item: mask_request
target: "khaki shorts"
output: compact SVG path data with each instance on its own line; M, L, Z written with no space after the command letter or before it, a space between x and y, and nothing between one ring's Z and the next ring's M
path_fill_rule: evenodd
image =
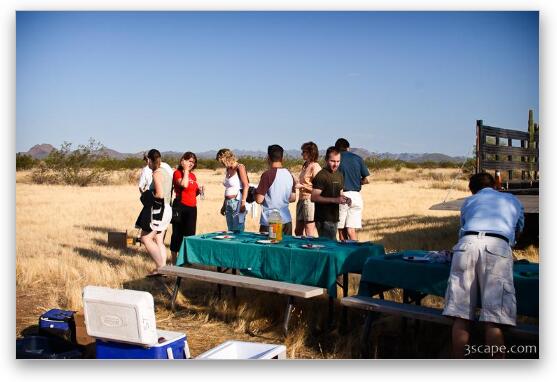
M354 191L344 191L344 196L351 198L351 204L349 207L347 204L339 205L339 216L338 229L348 228L361 229L362 227L362 220L363 200L361 196L360 192Z
M314 222L314 218L315 204L309 199L299 199L296 206L296 221L310 222Z
M481 311L479 320L499 324L516 325L516 300L513 279L513 260L511 247L503 240L492 237L485 236L481 234L476 236L463 236L453 248L453 255L449 280L445 296L445 306L443 314L449 316L457 317L469 320L474 320L477 303L478 289L481 300Z

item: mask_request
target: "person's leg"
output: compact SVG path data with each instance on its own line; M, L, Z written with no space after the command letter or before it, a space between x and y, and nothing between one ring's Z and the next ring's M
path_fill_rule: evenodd
M288 223L284 223L283 226L283 235L292 235L292 223L290 222Z
M345 229L345 234L347 239L357 241L358 239L356 230L362 228L362 219L363 201L360 192L352 191L346 193L351 199L351 204L348 208L347 213L346 220L344 225Z
M338 237L340 241L342 241L348 239L348 236L345 228L346 228L349 206L346 204L342 204L338 206L339 210L339 220L337 224L338 233ZM336 237L336 232L335 234L335 239Z
M323 222L324 230L324 236L332 240L336 240L337 229L337 225L336 222L332 222L327 221Z
M155 261L157 265L157 269L166 265L167 252L166 249L164 242L164 231L162 231L155 234L155 241L158 247L159 253L158 259L156 260Z
M170 247L171 251L171 259L172 265L176 264L177 257L180 246L183 238L182 234L181 223L173 223L172 226L172 231Z
M317 232L319 237L324 237L323 226L323 222L317 221L316 220L315 224Z
M233 199L227 199L225 205L225 214L227 226L227 230L232 231L234 228L234 219L235 211L232 205L232 203Z
M346 228L346 235L349 240L353 240L356 241L358 240L356 230L355 228Z
M156 231L147 232L142 230L141 235L141 241L144 245L148 253L154 261L158 268L158 264L160 260L160 249L158 244L155 240L156 235Z
M184 237L190 236L194 236L196 233L197 211L197 207L187 207L187 219L185 220L184 229L183 234L184 232Z
M488 346L492 349L501 349L504 344L504 337L502 329L498 325L489 322L485 322L485 341ZM493 352L493 358L505 358L505 352Z
M295 235L298 236L302 236L304 233L305 225L303 221L298 220L296 221L295 230Z
M316 233L316 229L315 222L307 222L304 225L305 236L315 237L317 232Z
M469 342L470 338L470 328L469 330L470 323L468 320L460 318L455 318L452 327L452 349L454 358L464 358L466 346Z
M339 230L338 228L338 233L339 241L342 241L347 240L348 235L347 237L346 229L344 228L340 228Z

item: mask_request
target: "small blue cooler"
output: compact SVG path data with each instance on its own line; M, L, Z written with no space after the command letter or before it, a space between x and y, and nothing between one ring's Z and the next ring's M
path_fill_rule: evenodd
M160 343L152 345L139 345L100 339L96 339L96 359L185 359L190 358L189 347L188 347L186 335L183 333L161 330L157 330Z
M39 334L44 335L50 335L65 339L72 342L75 338L75 334L74 311L63 310L59 309L51 309L40 316L39 321Z

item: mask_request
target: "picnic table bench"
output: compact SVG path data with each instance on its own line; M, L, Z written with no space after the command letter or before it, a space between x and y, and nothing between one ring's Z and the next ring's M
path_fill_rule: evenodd
M288 326L294 303L294 297L299 298L306 299L325 294L325 290L322 288L263 279L232 274L175 266L165 266L159 269L159 272L166 275L178 277L173 291L171 310L175 311L175 301L181 282L182 278L185 278L231 286L251 289L287 295L288 298L283 327L284 334L286 335L288 331Z
M368 312L364 326L362 338L362 344L364 351L369 343L369 335L376 313L380 313L448 325L452 324L453 319L442 315L442 309L421 306L421 300L427 295L444 296L450 272L450 263L413 262L404 260L403 256L424 256L428 251L418 251L414 250L367 258L363 268L357 295L343 298L340 303L344 306L360 309ZM513 271L517 302L517 314L536 318L539 314L539 264L521 260L514 263ZM539 335L538 325L520 324L515 327L506 328L507 332L517 336L526 337L535 337ZM403 288L403 303L372 297L394 288Z

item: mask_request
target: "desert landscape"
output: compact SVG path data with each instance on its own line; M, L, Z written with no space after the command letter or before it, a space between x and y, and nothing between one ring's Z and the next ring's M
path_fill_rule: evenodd
M327 297L305 301L294 310L289 335L283 338L280 329L284 305L284 296L239 289L237 298L233 301L228 288L223 288L222 299L216 298L216 285L190 281L182 284L182 293L177 300L178 309L174 314L170 309L170 295L174 282L173 278L155 279L144 278L153 265L144 247L136 245L121 250L107 246L107 232L127 230L130 235L138 234L133 224L141 208L136 180L140 170L113 171L106 185L86 187L32 184L29 171L18 171L16 177L16 285L17 301L16 336L36 326L38 317L47 310L54 308L77 310L82 307L82 290L84 286L93 285L148 291L154 295L158 328L185 332L192 355L197 355L229 339L286 344L288 358L307 359L359 358L359 344L363 319L363 313L349 311L347 328L326 329ZM409 249L441 250L450 249L456 241L459 224L458 212L428 210L430 206L444 200L468 196L466 176L457 169L413 169L399 168L373 171L370 184L363 187L364 204L363 228L359 235L360 241L370 241L382 244L387 252ZM394 318L379 322L382 327L382 355L402 357L406 352L419 351L423 357L442 357L447 345L450 329L425 323L420 331L422 349L412 349L401 340L400 321ZM206 186L205 199L198 201L197 234L226 229L225 219L219 213L223 192L222 182L223 170L196 170L198 181ZM538 248L531 246L514 252L515 258L538 262ZM259 216L247 218L246 231L257 231ZM350 295L357 293L359 275L350 274ZM440 307L443 303L442 298L426 297L425 305ZM386 299L401 300L398 290L386 293ZM251 181L257 183L260 173L249 173ZM170 239L170 231L166 236L167 247ZM290 204L293 215L295 204ZM300 170L293 168L294 176Z

